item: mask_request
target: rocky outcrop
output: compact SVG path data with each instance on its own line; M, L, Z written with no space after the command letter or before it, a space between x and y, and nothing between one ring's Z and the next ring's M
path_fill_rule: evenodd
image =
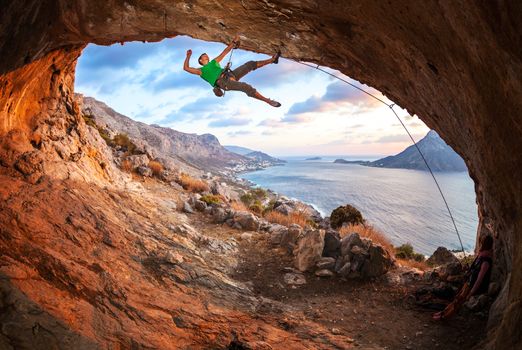
M1 164L11 176L21 176L28 181L37 182L41 175L90 181L112 182L110 156L89 151L89 139L72 98L75 62L86 43L109 44L121 41L140 40L156 41L169 36L188 34L202 39L226 42L237 32L243 33L242 44L244 48L266 53L281 49L283 56L329 66L380 90L389 98L412 114L416 114L462 156L476 185L480 222L479 234L491 233L495 238L496 262L494 277L502 283L501 292L490 313L493 329L487 347L507 349L518 346L522 288L522 240L521 153L522 67L522 21L522 8L518 2L468 2L463 16L461 3L452 1L396 2L364 2L330 1L327 5L317 2L259 1L249 0L216 4L205 0L193 2L148 1L114 2L71 0L26 0L7 2L0 13L0 51L2 55L0 66L0 108Z
M427 264L432 266L436 266L448 264L453 263L458 263L459 261L455 255L446 248L444 247L438 247L435 251L426 261Z
M391 168L398 168L422 170L428 170L424 161L419 153L421 151L432 171L467 171L464 161L452 148L445 143L435 131L430 130L426 136L417 142L417 147L413 145L408 147L403 151L396 155L386 157L363 165L378 167Z
M81 97L82 112L91 117L96 124L111 136L122 133L127 135L141 152L148 154L152 159L159 158L169 168L175 168L185 172L195 173L194 165L205 170L221 170L227 166L233 167L239 164L248 163L249 159L228 151L219 142L215 136L208 134L200 135L183 133L172 129L135 121L115 111L104 103L90 97Z

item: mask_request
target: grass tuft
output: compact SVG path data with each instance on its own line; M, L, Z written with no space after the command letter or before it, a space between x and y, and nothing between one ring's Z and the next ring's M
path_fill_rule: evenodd
M209 187L207 183L205 181L198 179L196 179L187 174L183 173L180 176L179 180L179 184L186 190L191 192L195 192L199 193L209 191Z
M164 168L162 164L158 161L157 161L154 160L149 162L148 167L151 169L154 176L159 177L164 170Z

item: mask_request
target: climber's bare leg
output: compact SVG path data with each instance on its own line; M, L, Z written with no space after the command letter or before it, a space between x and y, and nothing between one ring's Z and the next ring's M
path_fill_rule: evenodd
M275 54L269 59L258 61L256 61L257 68L259 68L269 64L274 63L278 57L278 56L279 55Z

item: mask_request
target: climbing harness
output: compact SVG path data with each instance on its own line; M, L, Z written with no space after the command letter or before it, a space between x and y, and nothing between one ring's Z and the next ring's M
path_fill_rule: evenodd
M450 218L452 222L460 244L461 246L462 253L465 254L463 245L460 234L449 206L447 201L439 184L435 176L424 155L413 138L406 126L398 115L393 108L396 105L393 103L389 104L382 99L350 82L345 79L323 69L319 65L315 65L304 62L298 61L299 60L289 59L297 63L311 68L316 69L326 74L347 84L371 97L383 104L387 106L391 110L406 132L417 150L430 173L442 198L445 205Z
M233 74L231 69L232 63L232 58L234 50L238 48L239 44L235 41L234 45L231 50L229 56L228 61L224 69L222 74L227 81ZM216 85L213 89L214 94L218 97L224 97L225 95L225 89L221 89L220 87Z

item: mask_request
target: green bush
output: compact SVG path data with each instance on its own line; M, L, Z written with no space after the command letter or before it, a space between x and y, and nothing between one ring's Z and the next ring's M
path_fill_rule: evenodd
M264 208L262 204L258 199L254 200L253 204L250 205L249 208L252 212L254 212L258 214L262 214L264 212Z
M274 208L274 204L275 206L276 201L277 200L273 199L271 200L270 200L268 204L264 207L263 211L263 215L264 214L273 210Z
M248 207L253 204L254 198L250 192L242 195L240 197L241 202L247 206Z
M249 192L253 195L252 196L261 201L267 198L267 191L261 188L256 188L254 189L253 189Z
M414 252L413 246L411 244L407 243L395 248L395 254L396 258L407 260L414 260L419 262L423 262L425 260L425 256L421 254Z
M221 197L217 195L208 194L201 197L200 200L204 202L208 205L217 204L221 203Z
M362 215L360 211L351 205L347 204L347 205L339 207L332 211L330 218L330 223L333 229L337 229L341 227L344 223L351 224L364 224L364 220Z

